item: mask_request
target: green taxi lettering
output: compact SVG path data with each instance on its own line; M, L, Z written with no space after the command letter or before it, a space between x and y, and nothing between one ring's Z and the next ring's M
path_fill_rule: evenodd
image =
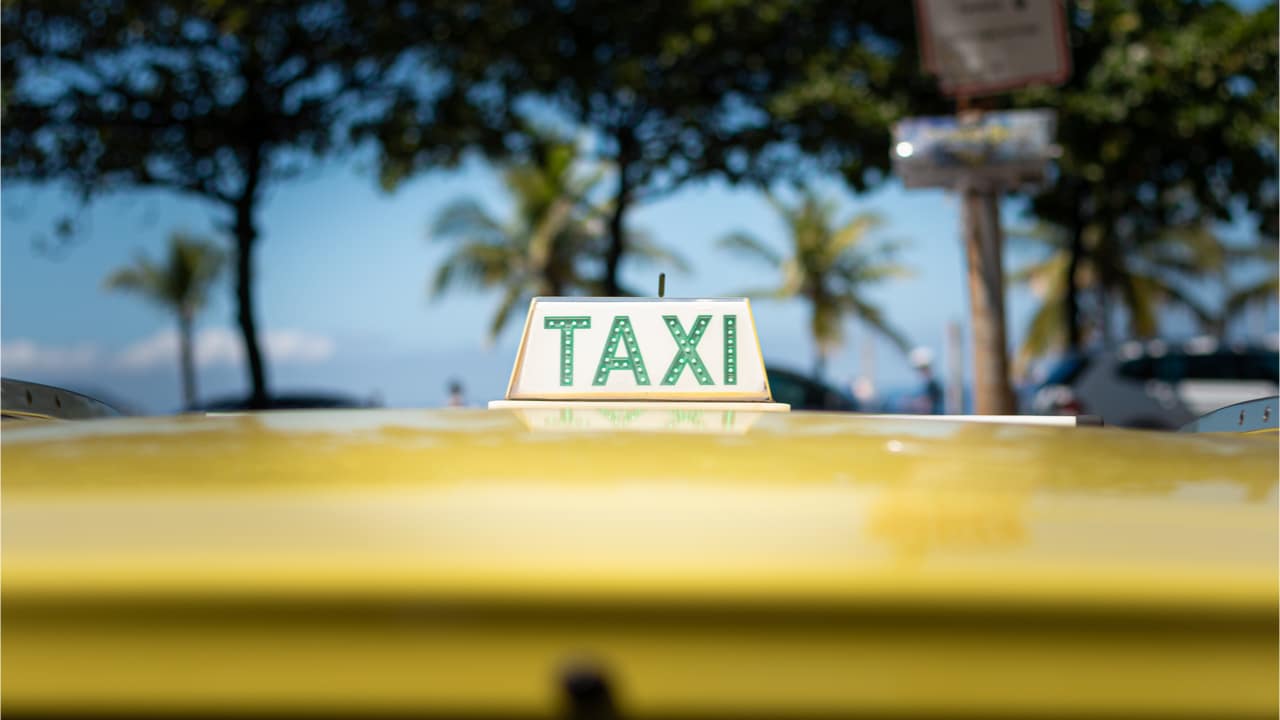
M737 348L736 315L725 315L723 319L724 369L723 385L737 385Z
M714 384L706 367L697 351L697 346L711 320L712 315L698 315L691 329L687 334L675 315L664 315L663 319L677 346L677 351L661 381L663 386L672 386L676 384L685 367L690 367L699 385L710 385Z
M615 426L627 426L642 415L642 411L633 409L625 411L615 410L601 410L600 413L609 423Z
M631 370L637 385L648 386L650 382L629 315L615 316L594 375L593 386L605 386L613 370ZM620 347L626 351L621 357L617 354Z
M699 427L703 426L703 413L700 411L682 411L678 410L671 413L671 421L667 427L674 428L684 425Z
M549 316L544 319L544 328L550 330L560 330L560 358L559 385L564 386L573 386L574 332L578 329L589 329L591 325L589 316Z

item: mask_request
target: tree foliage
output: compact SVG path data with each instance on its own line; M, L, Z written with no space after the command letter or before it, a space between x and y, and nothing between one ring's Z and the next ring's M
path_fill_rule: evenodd
M637 204L712 176L769 187L781 179L802 183L818 172L837 172L855 191L872 187L889 177L891 123L905 116L950 113L955 106L920 69L913 4L897 0L711 0L706 2L489 0L418 4L383 0L304 0L288 3L227 3L220 0L48 0L3 5L1 149L5 178L66 182L88 197L122 188L155 187L204 199L220 211L235 242L237 316L244 336L255 401L266 401L266 380L254 322L252 252L259 234L255 220L265 189L292 176L311 159L368 139L379 148L380 182L390 189L417 172L453 164L473 148L502 163L537 167L526 179L507 173L513 196L551 204L518 208L515 224L497 222L475 208L454 212L456 254L509 243L501 262L481 272L481 259L455 255L452 273L491 281L521 296L547 288L620 294L623 259L650 250L626 222ZM1030 199L1033 217L1063 230L1061 314L1067 345L1078 346L1090 313L1107 318L1107 303L1137 303L1108 291L1086 308L1080 297L1094 287L1124 288L1133 263L1169 245L1170 232L1250 212L1273 244L1277 229L1277 10L1274 2L1249 13L1224 0L1074 0L1067 3L1073 75L1064 86L1033 88L992 100L991 105L1056 109L1063 152L1051 183ZM589 218L563 214L564 201L530 186L547 167L538 127L548 124L586 136L590 159L604 169L589 239L569 239ZM1264 283L1244 289L1238 304L1267 295Z
M387 114L364 127L382 146L384 179L390 182L438 161L438 143L424 141L415 128L465 119L471 126L466 140L494 155L519 150L531 141L524 129L529 116L548 117L591 134L596 157L610 164L613 188L602 288L608 294L620 293L619 269L628 248L625 217L633 206L710 174L765 183L798 170L804 153L810 150L857 182L888 165L888 124L893 118L893 101L885 96L900 66L881 57L892 41L874 47L875 32L863 14L892 17L896 34L910 36L910 9L905 4L887 1L854 3L735 0L701 3L575 1L562 3L479 0L445 9L411 7L399 24L408 29L401 40L410 49L430 46L439 83L403 86Z
M158 263L140 254L132 265L115 270L104 281L105 289L133 293L173 313L179 325L180 359L184 407L194 407L197 397L192 334L195 318L205 306L210 292L225 267L226 254L210 241L183 233L176 233L170 236L167 257Z
M1170 230L1200 223L1233 219L1242 209L1253 214L1262 236L1275 243L1277 224L1277 15L1274 3L1249 14L1225 2L1177 0L1081 0L1071 5L1070 30L1074 74L1064 87L1026 89L1013 98L1018 107L1053 107L1058 113L1058 142L1063 149L1054 181L1032 198L1031 213L1040 220L1063 228L1067 235L1061 311L1069 345L1078 348L1084 339L1083 327L1089 320L1076 296L1089 280L1083 268L1092 267L1093 275L1117 275L1103 284L1122 287L1126 264L1147 254L1146 243L1168 248ZM1089 311L1101 319L1108 312L1106 303Z
M607 248L602 219L609 209L594 202L593 191L603 178L600 170L584 164L575 145L537 130L531 136L536 142L525 161L514 163L503 172L504 182L515 206L512 218L505 222L494 217L472 199L461 199L447 206L435 220L431 233L435 239L454 244L432 279L432 293L436 296L460 284L499 289L502 297L489 328L492 341L532 297L601 293L598 267L602 266ZM643 259L683 268L683 260L633 228L627 240L634 253Z
M836 205L806 190L795 205L790 206L770 197L771 202L786 224L789 255L781 255L749 233L735 232L720 239L719 246L781 270L781 283L773 288L744 291L746 295L779 299L800 299L809 306L811 333L817 346L815 374L820 375L828 358L843 343L843 325L846 318L855 318L888 339L902 351L909 345L905 336L890 323L884 311L865 294L867 289L888 280L907 276L911 272L896 260L902 243L872 240L870 233L882 224L882 219L874 214L860 214L843 223L836 221Z
M237 316L245 343L254 402L266 401L266 379L254 321L252 251L258 235L256 216L265 188L297 173L310 158L335 150L344 140L344 118L359 108L355 97L384 77L375 39L380 37L379 3L352 4L338 0L273 3L178 2L171 0L50 0L39 3L5 3L2 15L5 41L0 52L5 83L1 145L5 177L66 183L87 198L120 189L154 188L186 194L210 202L221 214L235 243Z
M1123 338L1155 338L1161 333L1163 309L1178 308L1188 312L1202 332L1223 336L1229 323L1251 304L1276 299L1276 253L1273 245L1252 243L1234 244L1225 241L1204 222L1172 229L1137 245L1133 252L1120 252L1116 244L1100 244L1100 234L1091 228L1084 233L1084 252L1076 267L1075 283L1084 321L1079 331L1085 344L1112 344ZM1070 347L1063 308L1067 291L1067 273L1071 265L1069 235L1063 228L1042 224L1029 230L1011 233L1014 242L1031 251L1033 259L1010 273L1009 281L1027 285L1039 303L1027 326L1017 363L1023 370L1033 358ZM1242 285L1234 279L1242 269L1251 279ZM1114 321L1121 320L1126 324L1119 328Z

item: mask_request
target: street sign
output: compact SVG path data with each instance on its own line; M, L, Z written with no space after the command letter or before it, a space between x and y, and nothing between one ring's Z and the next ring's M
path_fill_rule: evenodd
M939 77L941 89L951 96L975 96L993 94L1033 84L1057 84L1066 80L1071 70L1062 0L916 0L917 26L924 68Z
M680 401L770 403L771 395L749 303L745 298L682 300L647 298L535 298L532 302L505 401Z
M948 116L907 118L894 125L892 159L895 172L909 189L922 187L1012 189L1040 182L1044 179L1051 158L1057 155L1058 149L1053 143L1056 121L1055 112L1048 110L1017 111L984 113L967 118Z

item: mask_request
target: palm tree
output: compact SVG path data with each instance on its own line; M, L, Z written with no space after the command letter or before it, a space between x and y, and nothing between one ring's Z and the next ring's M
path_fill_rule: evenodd
M1273 259L1269 266L1268 274L1262 278L1243 286L1230 288L1224 303L1219 327L1225 331L1226 325L1230 320L1240 316L1250 307L1267 303L1275 303L1280 296L1280 276L1275 271L1277 263ZM1272 249L1272 258L1276 254Z
M1186 246L1183 256L1190 267L1186 274L1193 280L1207 276L1212 277L1218 285L1222 300L1219 310L1202 323L1203 329L1219 337L1225 336L1228 324L1252 306L1276 301L1280 290L1277 271L1278 248L1275 239L1240 245L1226 242L1206 222L1176 228L1168 233L1171 237ZM1261 270L1262 274L1250 273L1251 277L1244 285L1236 282L1236 271L1242 268L1253 271Z
M1115 341L1110 315L1116 303L1124 310L1128 324L1126 335L1145 339L1157 335L1159 328L1159 311L1165 307L1180 307L1190 311L1204 330L1220 334L1229 318L1246 305L1275 291L1275 276L1243 288L1232 288L1228 281L1229 270L1238 263L1267 259L1268 248L1237 248L1226 245L1205 224L1172 228L1143 242L1126 245L1107 239L1091 229L1084 233L1084 251L1077 268L1076 284L1081 296L1083 338L1091 336L1105 344ZM1010 273L1010 281L1028 284L1040 303L1031 320L1017 361L1024 370L1031 359L1050 351L1066 349L1066 293L1069 245L1065 231L1043 223L1028 230L1010 232L1010 237L1034 249L1039 258ZM1225 299L1219 314L1207 309L1189 288L1206 280L1218 280Z
M226 255L209 241L179 232L170 236L167 258L160 264L140 254L132 265L114 271L105 280L105 289L131 292L173 311L177 318L179 330L181 375L184 406L189 409L195 405L197 394L193 354L193 326L196 315L206 304L209 292L224 267Z
M901 248L899 243L888 241L874 242L867 235L883 223L876 214L860 213L841 225L837 223L835 204L820 198L811 191L805 191L796 206L787 206L771 196L766 196L786 223L791 253L786 258L751 235L738 231L720 239L721 247L782 269L781 284L774 288L744 294L773 299L802 299L810 305L810 332L816 342L815 376L821 376L831 354L843 343L843 319L853 316L888 339L902 351L909 347L905 336L888 322L882 309L864 295L867 288L890 279L908 276L910 271L894 259Z
M489 327L489 340L494 340L514 315L534 296L558 296L601 292L602 280L589 272L594 265L603 268L607 242L603 220L609 207L592 206L590 195L604 176L599 170L582 174L579 153L572 143L544 135L535 142L530 163L510 166L504 173L504 182L516 205L513 218L505 223L493 217L473 199L456 200L442 211L431 228L432 237L455 244L435 274L430 287L434 298L460 283L501 290L501 300ZM684 267L683 261L641 232L630 232L626 243L635 258Z

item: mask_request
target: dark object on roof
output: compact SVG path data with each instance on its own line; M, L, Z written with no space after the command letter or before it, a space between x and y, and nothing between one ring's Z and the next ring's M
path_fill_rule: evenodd
M321 409L348 409L377 407L381 404L372 400L362 400L349 396L330 393L290 393L275 395L269 399L267 407L255 409L276 410ZM226 412L245 411L253 409L249 396L224 398L205 403L193 408L193 412Z
M850 394L807 376L780 368L770 366L766 368L771 391L774 401L789 404L792 410L830 411L853 412L858 410L857 402Z

